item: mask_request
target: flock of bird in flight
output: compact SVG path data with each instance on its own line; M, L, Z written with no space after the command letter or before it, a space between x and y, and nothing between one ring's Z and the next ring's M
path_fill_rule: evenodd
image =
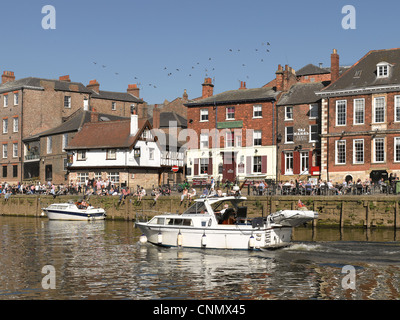
M204 67L205 76L208 77L210 72L215 71L215 67L212 64L213 58L209 56L207 63L202 65L198 62L194 63L190 68L187 75L188 77L192 77L194 70ZM168 78L179 72L180 73L186 69L182 68L169 68L165 66L162 69ZM257 48L253 50L257 53L259 52L270 53L270 42L264 42L260 44L265 48ZM140 81L139 77L133 76L135 81L139 87L139 88L143 88L143 84ZM227 50L230 54L242 52L241 49L233 49L231 48ZM97 63L98 62L92 62L96 66L100 66L104 69L108 67L106 65ZM155 84L149 83L148 86L156 89L157 87ZM241 67L244 68L247 66L246 63L241 63ZM259 62L264 62L264 58L260 58ZM119 76L119 72L114 72L115 76ZM249 77L247 74L246 78L249 79Z

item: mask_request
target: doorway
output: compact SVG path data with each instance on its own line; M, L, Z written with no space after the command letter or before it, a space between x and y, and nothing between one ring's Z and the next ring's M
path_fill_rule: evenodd
M233 152L224 152L223 155L223 168L222 172L223 176L223 181L229 180L230 182L234 182L236 178L236 168L235 153Z

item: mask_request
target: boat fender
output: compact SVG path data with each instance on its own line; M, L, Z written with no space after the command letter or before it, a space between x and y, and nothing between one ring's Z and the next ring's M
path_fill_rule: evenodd
M157 240L158 244L162 244L162 234L163 233L159 232L157 238Z
M182 235L180 231L179 232L177 236L177 243L178 247L182 247L183 236Z
M252 234L249 240L249 246L251 249L255 248L255 239L253 235Z
M201 239L201 243L202 247L206 247L207 243L207 238L205 234L204 233Z
M141 244L145 244L147 242L147 238L145 234L142 234L139 239L139 240Z

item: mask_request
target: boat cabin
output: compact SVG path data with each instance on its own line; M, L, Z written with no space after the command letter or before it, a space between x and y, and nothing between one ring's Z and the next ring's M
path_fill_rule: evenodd
M247 199L243 197L239 197L229 196L227 197L221 197L196 199L194 204L187 209L182 215L159 215L150 220L149 224L168 226L204 227L208 227L222 224L224 225L247 224L247 206L239 206L239 204Z

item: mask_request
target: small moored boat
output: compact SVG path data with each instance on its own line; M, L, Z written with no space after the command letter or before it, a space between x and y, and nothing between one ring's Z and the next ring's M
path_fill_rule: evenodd
M105 210L101 208L96 208L83 202L71 202L65 203L57 203L49 205L47 208L42 208L43 211L42 214L46 214L50 220L104 220L106 216Z
M182 214L164 214L155 216L148 222L137 222L136 224L144 234L140 238L141 244L147 241L153 244L162 246L225 249L243 249L247 250L269 248L277 248L289 245L291 240L292 228L303 224L317 218L319 214L302 207L297 210L282 210L265 217L247 219L247 207L242 205L247 197L238 196L211 197L196 199L193 205Z

